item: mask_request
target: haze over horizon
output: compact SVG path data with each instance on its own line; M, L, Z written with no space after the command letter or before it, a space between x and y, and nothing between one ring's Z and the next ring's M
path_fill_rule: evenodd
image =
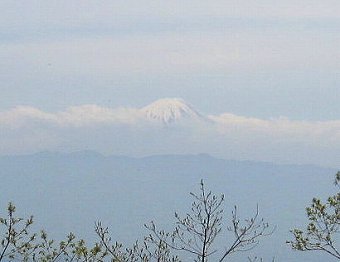
M76 3L62 0L57 2L39 2L34 1L16 2L4 0L0 4L0 154L21 154L47 150L67 152L78 150L93 150L106 154L143 155L171 153L208 153L217 157L282 163L313 164L337 168L340 160L340 87L340 70L339 1L330 0L321 2L304 0L299 2L289 0L279 3L272 0L248 1L174 1L159 4L149 0L104 1L96 2L87 0ZM182 104L177 103L147 107L157 100L175 97L181 98ZM176 113L168 109L177 106ZM160 120L160 125L149 119Z
M124 107L116 108L103 107L96 105L86 105L74 106L58 112L46 112L33 107L21 106L0 112L0 129L3 135L0 139L0 155L13 154L24 154L48 150L52 151L69 152L80 150L92 150L105 154L116 154L134 156L142 156L158 154L193 154L206 153L222 158L296 164L312 164L337 168L340 152L340 121L297 121L286 118L266 119L251 118L228 113L217 115L207 115L182 99L176 98L168 98L158 100L141 108Z

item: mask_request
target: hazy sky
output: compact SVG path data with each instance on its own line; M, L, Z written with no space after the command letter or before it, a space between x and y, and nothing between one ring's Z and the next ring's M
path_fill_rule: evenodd
M291 0L281 1L264 0L250 1L237 0L233 1L149 1L119 1L62 1L7 1L0 1L0 67L1 97L0 110L8 109L17 105L28 105L51 111L64 109L69 106L92 103L105 106L142 106L156 99L164 97L181 97L208 113L231 112L237 114L266 118L283 116L295 119L326 120L340 118L339 94L340 72L340 1Z
M239 121L246 119L246 124L241 127L250 136L254 135L254 140L249 141L243 137L230 135L229 139L242 140L245 147L234 156L245 159L257 157L247 153L251 144L262 145L268 129L275 133L276 120L290 130L277 140L282 149L280 157L265 157L273 154L275 147L263 149L261 160L267 160L308 163L320 159L319 163L334 166L340 153L339 145L340 95L340 1L291 0L281 1L266 0L248 1L238 0L196 1L153 1L149 0L81 1L26 1L2 0L0 4L0 91L1 153L31 151L58 147L69 142L57 143L68 131L38 122L44 127L43 135L37 131L35 122L25 131L19 132L17 120L7 120L16 117L34 120L55 114L68 114L70 107L90 104L114 110L119 107L140 108L159 98L170 97L180 97L192 104L200 111L208 115L218 116L223 113L231 113ZM302 146L306 146L299 154L312 153L314 158L303 157L297 158L284 156ZM266 126L266 132L259 134L257 124ZM248 133L252 128L253 120L257 120L255 133ZM45 144L41 147L36 139L44 137ZM290 132L297 132L299 138L290 138ZM192 151L204 151L203 145ZM97 144L86 148L102 148ZM314 130L312 135L308 134L309 127ZM117 152L131 152L123 149ZM25 139L16 143L17 139Z

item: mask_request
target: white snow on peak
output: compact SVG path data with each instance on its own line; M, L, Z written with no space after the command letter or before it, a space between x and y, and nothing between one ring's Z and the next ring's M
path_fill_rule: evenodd
M186 103L183 99L177 98L166 98L164 99L160 99L156 101L141 109L141 111L148 120L159 121L165 124L169 124L180 120L184 118L187 119L198 119L202 117L190 104Z

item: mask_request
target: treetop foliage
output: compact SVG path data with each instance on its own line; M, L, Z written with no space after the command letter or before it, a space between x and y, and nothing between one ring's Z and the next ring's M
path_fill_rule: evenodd
M224 228L222 223L224 211L222 203L226 200L224 195L217 196L205 188L203 181L200 182L199 193L189 193L193 199L190 210L184 217L175 212L175 228L171 231L159 230L154 222L144 225L149 233L140 241L136 241L131 247L127 247L111 238L108 227L103 226L101 222L95 223L95 231L99 239L93 246L88 246L84 240L76 238L73 233L69 233L64 241L58 242L49 238L46 232L42 230L38 233L31 233L31 227L33 223L33 216L26 219L16 217L16 208L12 203L8 203L7 217L0 217L0 261L40 261L44 262L67 261L84 261L88 262L101 261L124 262L173 262L186 261L180 258L185 253L194 256L194 261L207 262L214 253L220 262L224 261L235 252L248 251L256 247L262 237L272 234L273 228L259 216L258 206L254 215L247 219L241 220L238 215L236 205L232 212L231 226ZM220 248L216 247L216 237L220 234L229 232L228 236L231 241L231 245ZM248 257L248 261L264 261L259 257Z
M339 232L340 220L340 172L337 172L334 183L338 190L338 192L334 195L329 196L325 202L317 198L313 198L310 206L306 208L306 212L309 223L307 225L305 230L295 229L291 231L293 233L294 239L286 242L295 250L302 251L321 251L339 260L340 260Z

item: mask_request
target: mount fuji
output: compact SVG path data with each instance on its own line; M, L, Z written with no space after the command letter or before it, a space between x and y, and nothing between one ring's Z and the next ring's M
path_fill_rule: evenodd
M164 99L160 99L140 109L140 111L145 119L151 121L155 121L160 122L166 125L173 123L178 122L185 119L188 120L192 120L196 121L205 120L205 117L193 108L190 104L186 103L183 99L177 98L166 98Z

